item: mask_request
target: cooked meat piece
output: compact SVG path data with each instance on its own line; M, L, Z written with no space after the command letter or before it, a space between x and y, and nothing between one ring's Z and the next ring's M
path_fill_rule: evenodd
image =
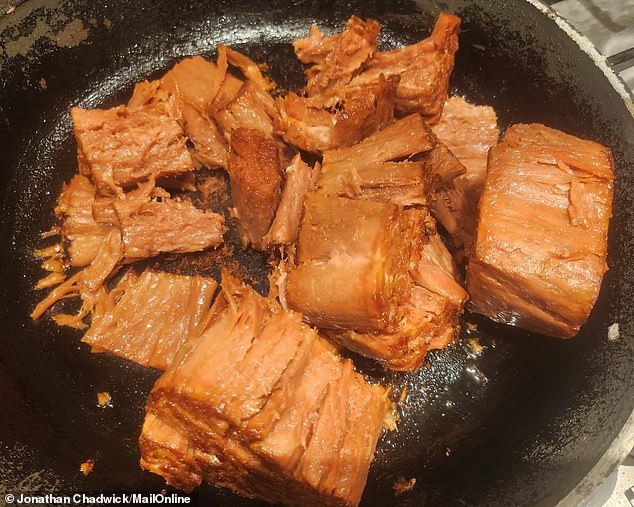
M273 136L274 121L280 121L274 100L268 93L253 81L248 80L241 87L234 98L221 109L214 112L214 118L224 133L226 140L230 141L231 133L241 127L256 130L269 138Z
M182 60L162 77L160 87L176 98L177 106L180 113L182 126L187 136L194 144L196 156L206 167L227 167L227 145L221 133L211 117L213 103L220 87L219 82L230 81L233 86L242 84L238 79L228 74L221 75L216 65L197 56Z
M525 328L537 332L563 338L574 336L587 318L598 295L603 275L606 270L607 236L612 199L613 163L609 149L597 143L577 138L539 124L519 124L508 129L502 142L490 150L487 177L480 201L478 229L473 253L468 266L467 285L473 309L497 321Z
M430 37L412 45L385 52L377 52L365 65L362 73L355 77L351 83L358 86L366 86L378 80L381 75L390 76L399 75L400 81L396 94L395 109L399 114L420 113L428 123L435 123L439 120L447 95L449 78L453 69L455 53L458 49L458 30L461 22L458 17L445 13L441 13Z
M91 345L93 350L110 352L143 365L165 370L171 363L181 345L192 337L208 316L217 284L214 280L197 276L187 276L147 270L140 275L131 271L119 281L115 288L108 292L104 291L97 300L92 315L91 327L81 340Z
M156 383L148 401L146 420L140 440L142 467L164 476L171 485L189 490L204 479L247 496L293 506L354 506L359 503L372 457L389 404L386 390L379 385L370 385L354 371L350 360L343 361L311 328L302 323L302 316L291 311L281 311L249 288L223 275L222 294L216 299L210 324L199 337L185 344L172 365Z
M487 167L487 157L489 149L498 143L499 135L499 129L497 125L497 116L493 108L489 106L479 106L468 103L464 98L455 96L447 100L438 123L432 127L433 132L444 145L454 154L467 170L468 178L472 184L475 193L479 194L484 184Z
M426 167L436 177L437 185L432 207L434 215L447 231L455 247L455 255L461 259L468 255L474 240L477 220L478 199L468 193L469 182L466 169L447 147L437 140L437 146L426 154Z
M185 491L189 492L202 483L202 472L197 461L208 461L211 457L192 447L184 432L165 422L158 415L147 412L142 428L139 444L141 457L140 464L141 468L163 477L168 485L175 486Z
M177 122L169 116L166 105L158 104L138 109L128 110L125 105L106 110L97 109L87 110L76 108L71 110L75 134L80 152L81 163L89 172L99 191L104 194L123 194L122 188L151 178L194 170L194 164L185 144L183 132Z
M293 244L297 239L303 207L303 203L306 193L315 190L321 167L318 162L312 168L302 161L301 156L297 154L285 171L284 185L279 206L272 224L263 241L265 246Z
M439 140L457 159L452 161L452 157L443 152L445 148L440 149L437 158L437 171L441 178L441 183L434 208L437 217L453 238L457 246L465 247L467 253L474 239L478 204L487 171L487 156L489 148L497 144L499 135L495 111L490 106L477 106L470 104L460 97L451 97L446 103L439 123L431 128ZM456 174L458 170L452 172L451 167L465 167L465 174Z
M421 248L421 259L410 271L415 283L410 289L398 312L402 316L396 328L392 332L382 331L366 332L355 330L330 330L326 331L329 338L358 353L375 360L390 370L410 371L421 367L428 350L445 348L458 334L460 317L468 295L456 280L457 272L451 256L437 234L432 234Z
M398 121L381 131L351 147L324 152L322 172L318 183L320 194L381 201L389 201L402 205L429 205L432 192L434 173L426 168L424 163L408 161L394 162L433 149L434 141L421 116L414 114Z
M143 204L131 214L118 211L118 216L125 249L125 256L128 261L142 259L155 256L161 253L180 253L195 252L219 245L223 242L223 235L226 230L223 216L209 211L204 211L196 208L188 201L177 201L170 198L162 201L150 201Z
M52 318L59 324L82 329L86 327L82 320L91 311L100 292L104 290L103 285L106 279L114 273L122 260L124 251L120 232L114 227L108 234L102 243L98 253L90 264L52 290L45 299L38 304L30 315L32 319L36 320L54 304L63 299L79 295L82 300L82 306L77 315L56 314Z
M257 64L245 55L237 51L231 49L224 45L220 45L218 48L219 55L224 53L228 62L234 66L238 67L246 79L251 81L258 87L267 92L275 88L275 83L269 79L263 76L259 65Z
M331 98L316 97L302 98L292 92L282 98L278 98L276 102L280 115L280 122L275 124L285 141L307 151L320 152L352 145L389 125L393 118L394 99L399 78L395 76L386 79L381 75L375 82L362 86L345 86L337 97Z
M65 186L60 196L54 213L64 219L61 229L62 237L68 241L68 255L71 266L80 267L87 266L94 260L111 228L105 224L99 224L93 219L92 210L92 205L95 199L95 187L86 176L78 174Z
M397 309L409 290L410 279L408 274L409 264L415 262L420 252L422 229L419 214L407 211L395 204L324 196L316 193L310 193L306 196L297 249L297 266L287 274L286 295L289 307L305 314L310 323L318 326L373 331L389 329L400 319Z
M305 64L315 64L306 71L307 81L307 91L309 95L331 96L337 94L343 86L349 83L352 78L373 54L376 48L380 25L374 20L365 21L353 15L347 22L345 30L330 37L324 37L323 33L313 23L308 38L295 40L293 45L298 58Z
M250 245L255 249L261 250L264 246L263 239L271 225L280 200L280 187L281 183L279 154L276 142L263 136L259 131L245 128L240 128L233 133L231 140L232 151L229 161L229 170L232 199L239 222L238 226L244 249Z

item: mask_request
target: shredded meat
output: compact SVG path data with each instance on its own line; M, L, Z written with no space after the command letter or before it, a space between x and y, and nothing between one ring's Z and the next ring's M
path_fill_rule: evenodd
M580 139L538 124L525 125L519 124L508 129L502 142L490 150L487 177L481 198L476 243L468 268L467 284L473 309L495 320L545 334L564 338L574 336L587 318L597 298L603 275L607 268L606 262L608 225L611 214L613 166L610 150L597 143Z
M97 109L87 110L72 108L71 113L79 151L80 164L92 178L100 193L122 195L123 188L148 179L171 174L177 174L193 170L194 164L185 144L186 139L180 126L170 115L167 106L160 104L129 110L125 105L106 110Z
M489 106L477 106L470 104L460 97L452 97L446 102L440 121L432 129L442 145L434 155L434 166L441 179L434 209L436 216L453 238L456 246L463 247L467 253L474 239L477 215L477 206L484 183L487 169L487 156L490 148L498 143L499 133L495 111ZM447 148L452 154L446 154ZM461 174L460 168L464 169Z
M368 383L354 371L350 360L343 361L311 328L302 323L301 315L271 306L270 302L224 274L221 294L215 301L211 323L199 336L184 345L172 365L156 383L148 401L146 419L140 439L142 467L164 476L168 483L188 491L204 479L247 496L289 505L324 506L355 506L359 503L376 443L389 405L385 388Z
M426 169L424 162L404 161L394 162L431 150L435 143L421 116L416 113L398 121L376 134L351 147L324 152L322 172L318 184L320 194L381 201L389 201L402 205L421 205L428 206L433 192L433 171Z
M274 122L280 121L274 100L266 91L253 81L247 80L240 88L233 99L221 109L214 111L214 118L224 133L226 140L230 140L232 132L240 128L247 128L261 132L266 137L273 138Z
M455 53L458 49L458 30L461 22L458 17L445 13L441 13L430 37L412 45L385 52L376 52L363 68L363 72L354 78L351 83L358 86L366 86L378 80L381 75L388 76L398 75L400 79L394 106L399 114L420 113L428 123L435 123L439 120L447 95L449 78L453 69Z
M292 92L283 97L277 99L276 104L280 114L277 130L281 133L285 141L307 151L318 152L349 146L382 129L392 122L394 109L394 100L399 80L398 76L385 77L381 76L374 82L363 86L345 86L338 96L329 98L317 97L303 98Z
M313 168L305 164L298 153L285 171L284 185L279 206L272 224L263 240L266 247L277 245L289 245L294 243L297 239L302 212L304 198L307 193L316 189L317 181L322 166L317 162Z
M63 219L61 234L68 242L68 255L71 266L80 267L89 265L96 257L111 228L108 224L98 224L93 218L92 205L95 199L96 188L87 177L77 173L64 188L55 209L55 214Z
M408 274L409 264L415 262L420 250L422 225L418 213L408 212L396 204L324 196L316 193L310 193L306 196L297 249L297 266L288 272L286 284L286 296L289 307L302 312L311 324L327 327L377 331L392 327L399 318L397 310L409 289L410 279Z
M221 133L211 117L211 106L218 92L220 76L223 81L232 80L237 86L241 84L239 80L228 74L217 76L220 72L214 64L200 57L196 56L182 60L163 76L160 82L160 88L175 97L181 123L187 136L192 142L195 148L195 156L204 165L211 168L216 167L227 167L227 145Z
M229 163L229 168L232 198L239 224L239 230L244 249L250 245L257 250L264 247L263 239L272 224L280 199L280 189L281 183L279 154L276 142L263 136L258 130L240 128L232 134L231 142L232 152Z
M132 270L122 278L113 290L101 292L95 303L90 328L81 340L91 345L95 352L107 351L146 366L165 370L171 363L181 345L191 338L209 315L209 310L217 285L214 280L195 276L186 276L146 270L139 276Z
M330 37L325 37L316 25L312 25L308 38L295 40L293 45L298 58L305 64L315 64L306 71L307 81L307 91L309 95L332 96L338 93L341 87L345 86L373 54L376 49L380 25L374 20L365 21L353 15L347 22L345 30Z

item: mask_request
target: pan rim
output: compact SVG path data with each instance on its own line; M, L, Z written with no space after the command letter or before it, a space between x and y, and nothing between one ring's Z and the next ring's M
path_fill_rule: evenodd
M634 449L634 408L617 435L599 459L590 470L566 496L558 502L556 507L577 507L585 505L592 496ZM530 4L556 23L578 46L581 51L588 55L594 64L603 74L620 97L633 120L634 120L634 91L630 91L617 73L610 67L605 56L601 54L593 43L553 9L538 0L525 0Z

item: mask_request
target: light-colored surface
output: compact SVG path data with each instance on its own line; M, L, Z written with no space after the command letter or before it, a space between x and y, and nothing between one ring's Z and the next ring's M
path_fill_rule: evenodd
M564 0L554 4L553 8L573 26L594 43L600 53L608 57L634 47L634 0ZM621 76L631 89L634 88L634 70L631 68L621 73Z

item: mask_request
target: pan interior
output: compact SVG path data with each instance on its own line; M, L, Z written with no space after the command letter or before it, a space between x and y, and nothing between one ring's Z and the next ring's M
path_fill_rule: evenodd
M76 331L57 328L46 316L33 324L27 315L41 296L32 289L41 272L32 252L46 243L38 237L54 223L52 210L62 185L76 171L75 146L68 110L73 106L108 107L126 101L135 82L156 77L183 56L198 54L212 56L218 43L227 44L270 66L273 80L290 89L303 85L302 67L294 57L290 40L305 35L313 21L328 32L338 30L351 14L378 19L382 23L381 45L383 49L417 41L429 34L439 10L435 2L377 2L221 1L212 3L135 0L127 2L63 2L53 9L47 2L27 2L0 22L4 51L0 56L0 163L2 183L0 313L0 393L4 416L0 420L0 468L8 492L21 485L32 492L109 491L161 491L162 479L139 470L137 444L145 399L158 373L107 355L91 354ZM632 410L632 268L627 261L632 248L632 173L634 129L631 116L604 76L555 24L524 1L473 2L454 0L444 5L464 19L460 46L451 87L472 102L494 105L503 129L516 122L540 122L612 147L617 175L608 272L595 310L577 338L567 341L548 339L466 314L462 339L446 350L430 354L427 366L412 374L383 373L364 360L356 362L365 373L408 393L397 432L385 435L380 442L362 505L548 505L557 502L577 483L603 453ZM202 505L257 505L206 485L196 493ZM251 256L245 263L263 290L266 268L264 259ZM391 485L399 478L417 478L414 490L395 498ZM104 410L97 407L96 392L109 391L114 407ZM88 458L96 459L95 472L84 478L78 466ZM607 327L617 322L622 336L615 342L607 341ZM76 34L67 45L58 36L73 24ZM476 338L485 349L477 356L467 340Z

